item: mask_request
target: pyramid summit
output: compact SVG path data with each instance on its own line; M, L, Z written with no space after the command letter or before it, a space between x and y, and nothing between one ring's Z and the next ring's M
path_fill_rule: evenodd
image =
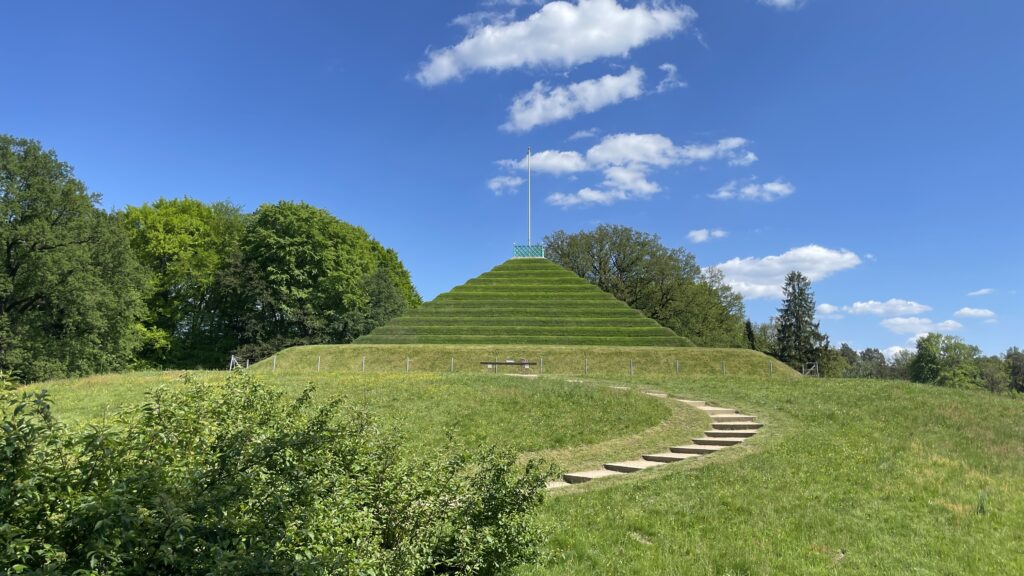
M571 272L544 258L514 258L391 321L357 340L361 344L532 344L618 346L691 346L689 341Z

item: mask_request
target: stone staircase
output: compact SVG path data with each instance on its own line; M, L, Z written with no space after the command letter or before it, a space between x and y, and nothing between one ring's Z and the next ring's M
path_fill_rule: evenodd
M641 459L608 463L598 469L564 474L561 480L553 481L547 484L547 489L557 489L598 479L632 473L689 459L710 455L739 444L758 433L764 424L756 422L754 416L738 413L735 409L713 406L701 401L671 398L666 393L654 392L644 392L650 396L682 402L707 414L711 420L711 429L705 432L703 437L693 439L691 444L670 447L667 452L644 454ZM612 387L620 390L625 387Z

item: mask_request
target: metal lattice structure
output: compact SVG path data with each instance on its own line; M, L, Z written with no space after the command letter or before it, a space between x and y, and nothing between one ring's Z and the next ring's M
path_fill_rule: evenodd
M544 246L540 245L513 245L513 258L545 258Z

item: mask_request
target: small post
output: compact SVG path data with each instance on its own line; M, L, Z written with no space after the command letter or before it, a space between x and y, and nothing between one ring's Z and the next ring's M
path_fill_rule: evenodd
M248 369L249 367L250 360L248 359L246 360L246 364L245 368Z
M634 360L630 358L629 371L629 375L633 377L634 371Z
M406 362L406 372L409 372L410 370L410 366L411 362L409 357L407 355Z
M769 375L770 377L773 376L773 364L770 360L769 362Z
M277 357L274 354L272 361L272 371L275 372L276 372Z
M586 376L588 373L588 358L585 354L584 361L584 372Z
M493 366L493 373L497 374L497 364L498 360L496 356L495 359Z
M721 371L722 375L725 375L725 370L724 361L721 361Z
M320 372L321 366L321 358L322 357L318 356L317 363L317 372Z
M451 360L451 366L450 370L453 374L455 370L455 368L454 358L452 355Z
M361 371L364 372L365 372L366 366L366 359L365 355L363 355L361 361Z
M539 366L539 371L542 375L544 368L544 366L543 357L540 357Z
M680 365L679 360L676 360L675 363L675 374L678 375L679 375L680 369Z

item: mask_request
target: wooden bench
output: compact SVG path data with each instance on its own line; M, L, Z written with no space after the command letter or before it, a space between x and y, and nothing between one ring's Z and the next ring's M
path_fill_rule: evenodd
M479 364L488 368L492 368L496 372L498 366L515 366L529 369L531 366L535 366L539 363L525 360L516 361L510 360L504 361L483 361Z

